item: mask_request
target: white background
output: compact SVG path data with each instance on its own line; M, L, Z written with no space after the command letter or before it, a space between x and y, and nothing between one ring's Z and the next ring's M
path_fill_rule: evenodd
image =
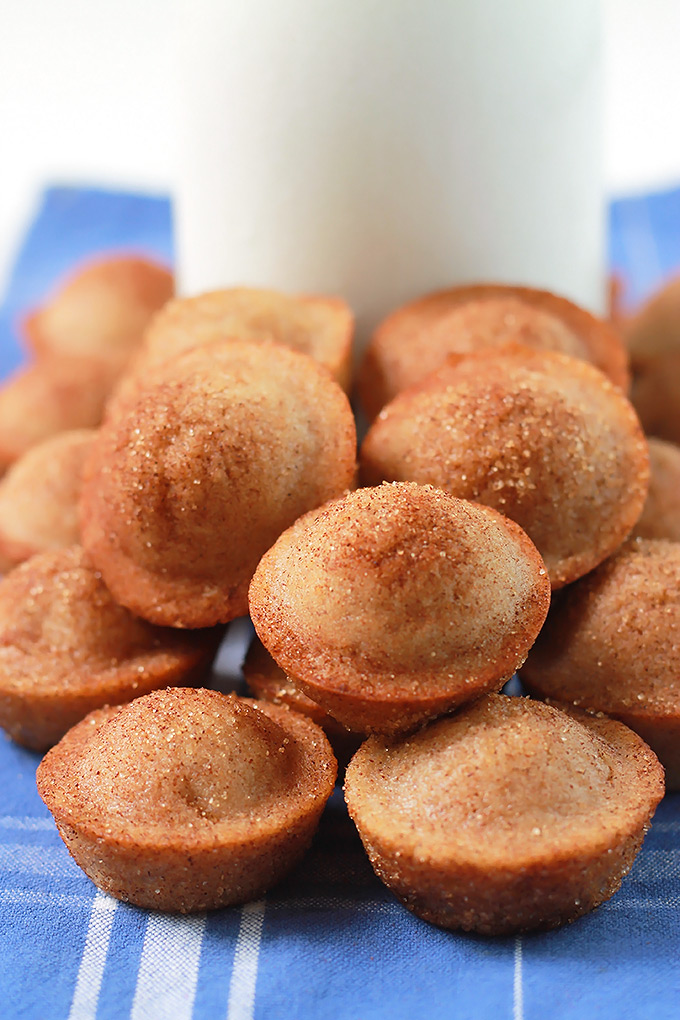
M7 0L0 20L0 283L40 189L47 182L110 184L150 191L170 191L173 178L173 111L171 99L174 78L172 0L117 0L116 4L90 0ZM605 179L610 194L620 194L680 182L680 58L680 0L603 0L605 23L605 118L604 143Z

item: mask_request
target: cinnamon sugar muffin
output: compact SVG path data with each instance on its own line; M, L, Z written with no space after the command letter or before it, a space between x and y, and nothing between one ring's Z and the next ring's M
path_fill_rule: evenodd
M352 731L402 732L463 702L500 688L524 659L545 618L551 593L542 559L523 531L496 511L460 500L431 487L406 483L359 490L302 517L280 537L262 559L251 583L249 599L252 621L263 644L297 687Z
M647 433L680 445L680 349L671 353L662 355L646 364L636 373L631 390L631 400Z
M344 768L361 743L363 736L350 731L331 716L319 705L300 691L294 683L278 665L256 636L251 644L243 664L243 675L250 689L258 699L276 704L284 705L310 718L323 729L329 740L340 767Z
M95 711L69 733L44 759L37 772L38 787L72 856L94 883L111 895L143 907L170 911L195 912L258 898L298 861L310 842L334 784L336 765L324 734L313 722L285 708L206 690L173 689L152 693L123 707Z
M62 432L31 448L10 469L0 483L0 555L9 564L16 564L38 553L79 543L79 533L77 507L80 495L84 462L96 433L92 428Z
M0 724L15 741L36 750L44 750L60 739L66 731L96 707L124 702L156 688L197 682L207 671L220 639L217 632L188 634L152 627L116 604L81 547L74 546L32 557L0 581Z
M555 589L580 577L613 552L629 534L641 514L647 491L649 472L647 444L632 406L618 389L591 364L555 352L534 350L513 343L502 349L450 356L445 364L422 383L404 392L383 409L367 434L359 454L363 484L375 484L383 479L433 484L461 498L493 506L519 524L533 540L544 559Z
M533 348L554 350L592 362L624 390L628 387L627 355L623 344L614 328L566 299L543 290L497 284L482 284L452 288L426 295L394 311L378 326L366 351L358 376L359 395L366 414L371 418L400 392L423 379L442 364L450 353L467 353L500 346L509 342L518 342Z
M173 300L156 315L145 335L143 347L132 368L133 376L143 375L153 366L167 361L186 350L217 340L236 339L259 343L276 342L310 356L328 369L341 387L348 391L351 379L351 351L355 320L348 305L342 299L318 296L291 296L271 290L251 288L233 288Z
M637 371L654 361L667 355L680 352L680 276L676 276L653 294L636 313L624 322L625 339L630 355L633 369Z
M90 360L52 356L46 356L36 363L20 369L3 382L0 388L0 473L34 446L61 431L95 427L100 424L113 381L109 367Z
M135 613L157 624L186 627L207 627L246 614L248 583L262 554L299 515L341 493L354 482L357 433L347 397L323 368L307 357L277 345L264 346L243 342L224 342L190 350L154 370L134 402L109 419L101 429L86 468L81 505L82 541L116 599Z
M573 920L611 897L632 865L663 792L663 771L654 755L638 736L616 721L581 714L575 717L528 699L490 695L449 717L430 724L413 736L392 741L374 735L359 750L347 769L345 788L346 802L377 874L412 912L436 925L495 935L554 927Z
M680 541L680 449L677 445L653 438L648 441L651 471L649 491L643 512L633 531L634 536L646 538L665 538L675 541Z
M152 315L170 299L174 290L173 277L168 269L153 261L135 256L113 256L90 261L71 274L42 306L28 317L24 326L30 345L40 354L86 358L109 363L116 373L121 371L141 341L143 333Z
M665 767L668 788L680 789L680 543L661 540L634 539L592 573L566 590L551 610L545 626L521 674L528 689L539 696L601 712L617 718L640 734L652 747Z

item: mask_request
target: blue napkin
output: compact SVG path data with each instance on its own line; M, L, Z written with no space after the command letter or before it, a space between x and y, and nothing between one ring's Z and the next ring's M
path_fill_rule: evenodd
M616 897L576 923L553 933L494 940L440 931L408 914L374 876L337 790L327 809L312 850L301 866L263 901L195 917L161 915L124 905L98 891L72 862L34 788L38 757L0 737L0 1017L47 1020L99 1018L145 1020L245 1020L284 1017L288 1020L404 1020L424 1016L431 1020L585 1020L677 1020L680 1010L680 795L668 796L661 805L640 856ZM14 324L72 264L89 254L112 249L143 252L168 260L172 249L169 203L162 199L78 189L49 189L21 250L0 317L0 371L7 372L21 357ZM628 278L636 298L646 293L680 261L680 191L613 203L611 214L611 264Z

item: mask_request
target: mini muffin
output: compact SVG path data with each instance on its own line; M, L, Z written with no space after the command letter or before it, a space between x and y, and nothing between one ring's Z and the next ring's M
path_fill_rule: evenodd
M498 347L509 342L518 342L533 348L554 350L592 362L623 389L628 385L627 355L623 344L614 328L571 302L548 292L531 288L492 284L459 287L429 294L398 309L379 325L366 351L358 376L359 395L366 414L371 418L401 391L423 379L442 364L448 355Z
M630 355L633 368L636 372L661 357L675 353L680 353L680 275L671 280L648 300L637 313L625 322L625 339Z
M153 371L134 403L128 404L102 426L86 468L81 505L82 541L117 601L149 621L168 626L206 627L247 614L247 586L262 554L299 515L345 491L353 483L356 452L355 424L347 397L327 373L310 358L274 344L266 347L245 342L224 342L193 349Z
M310 718L325 731L340 766L344 768L358 748L363 737L350 731L339 723L322 708L300 691L274 660L256 636L252 642L243 664L243 675L250 689L258 699L276 704L284 705Z
M184 351L209 342L234 338L259 343L276 342L310 356L328 369L341 387L349 389L351 378L351 352L354 327L353 314L342 299L317 296L291 296L274 291L251 288L234 288L173 300L156 316L146 334L142 351L133 368L135 374L143 374L153 365L164 362Z
M658 439L651 438L648 443L649 447L651 473L649 491L642 515L636 524L633 535L645 538L665 538L680 542L680 447Z
M647 364L635 374L631 391L631 398L645 430L649 434L680 445L680 350L660 356Z
M451 355L444 366L419 385L399 395L379 415L364 440L359 461L364 484L375 484L382 479L431 483L459 497L495 507L516 522L528 533L544 558L554 589L568 583L595 567L624 541L640 516L647 493L649 473L647 445L635 412L623 394L593 365L555 352L534 350L514 344L497 351L483 351L466 356Z
M141 342L143 333L153 314L171 298L174 288L172 275L167 268L147 259L131 256L116 256L92 261L81 267L60 285L51 298L40 308L29 316L24 325L29 342L37 353L73 357L81 357L107 362L119 373Z
M663 792L663 771L653 753L638 736L619 723L582 714L575 717L528 699L492 695L424 728L411 738L390 741L374 736L361 747L347 769L345 791L348 807L376 872L409 909L426 920L443 927L496 935L557 926L573 920L612 896L633 863Z
M32 448L12 466L0 483L0 554L9 564L15 564L39 553L79 543L77 508L80 495L84 462L96 432L90 428L59 433Z
M44 750L59 740L68 729L97 707L125 702L157 688L195 683L206 673L217 647L218 632L189 634L152 627L116 604L81 547L75 546L34 556L0 581L0 724L15 741L36 750Z
M195 912L258 898L300 859L310 842L335 781L336 763L324 734L314 723L286 708L204 690L176 689L154 692L123 707L95 711L69 733L44 759L37 772L38 791L47 805L72 856L97 886L116 897L143 907L169 911Z
M348 728L360 732L393 733L406 730L457 705L502 686L524 660L546 616L550 596L549 581L540 555L521 529L495 511L457 499L427 485L397 484L356 491L300 519L277 540L258 565L250 590L250 615L261 641L295 685Z
M113 383L112 375L108 367L89 360L62 357L45 357L36 363L20 369L0 385L0 472L16 461L33 446L58 433L68 430L97 427L101 422L105 405Z
M680 542L638 539L629 541L618 553L581 581L567 589L551 610L548 620L521 674L528 689L543 698L548 698L614 716L643 736L666 767L668 788L680 788Z

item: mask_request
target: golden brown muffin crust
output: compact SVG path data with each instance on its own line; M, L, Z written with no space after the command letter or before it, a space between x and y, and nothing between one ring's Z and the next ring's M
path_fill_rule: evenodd
M680 543L661 540L633 539L590 575L568 588L556 602L521 674L529 689L541 696L613 715L643 735L657 753L668 770L669 788L680 784L680 602ZM670 730L675 734L675 751L667 735Z
M250 288L234 288L173 300L155 317L145 336L144 345L138 361L133 367L133 373L145 372L152 366L166 361L184 351L216 340L237 339L260 343L276 342L311 357L328 369L341 387L348 391L350 383L352 338L354 330L354 319L348 306L342 299L317 296L292 296L269 290Z
M350 731L330 715L319 705L304 694L278 665L256 635L251 644L243 664L243 674L248 686L257 698L278 705L284 705L308 717L321 727L327 735L340 766L344 767L358 748L363 736Z
M635 376L631 391L631 400L647 433L680 445L680 351L676 351L658 357L646 364Z
M84 463L95 434L93 428L62 432L31 448L10 469L0 483L0 552L9 563L19 563L33 555L53 549L79 543L78 507Z
M423 379L451 354L513 341L560 351L590 360L625 391L629 383L626 351L617 333L610 324L597 318L566 299L542 290L496 284L481 284L454 288L429 294L396 310L379 325L366 351L357 380L362 405L370 419L402 390Z
M633 531L633 536L645 538L664 538L675 541L680 541L680 447L656 438L650 438L648 442L651 468L650 486L643 512Z
M547 705L492 694L400 741L371 736L348 766L345 788L348 805L377 873L412 911L437 924L495 934L552 926L575 918L612 895L632 863L663 790L663 771L650 750L636 735L612 720L581 715L577 720Z
M4 381L0 389L0 470L6 468L32 447L53 435L66 430L95 427L100 424L113 379L108 367L91 360L51 356L46 356L36 363L20 369Z
M676 277L655 293L639 310L636 314L624 323L625 340L630 353L633 367L636 371L661 357L674 353L680 353L680 277Z
M250 588L250 612L260 639L295 684L351 729L388 732L403 729L487 690L499 688L523 660L544 619L549 601L549 585L543 563L529 539L518 527L494 511L456 499L431 487L406 483L359 490L301 518L279 538L259 564Z
M310 721L285 708L202 690L176 689L156 692L119 709L94 713L72 730L44 759L37 774L39 792L54 815L63 838L77 862L98 885L115 896L143 906L166 910L195 911L253 899L285 874L306 849L335 780L336 764L322 731Z
M133 256L115 256L91 261L69 276L43 306L29 316L24 325L29 341L38 353L91 358L107 362L117 371L121 370L141 341L143 333L153 314L171 298L174 290L172 275L168 269L150 260Z
M96 707L124 702L158 687L193 682L205 672L216 648L217 637L212 634L185 634L151 626L116 604L83 550L77 545L33 557L5 577L0 583L0 723L17 742L41 751L55 743L68 729Z
M136 402L108 420L102 428L87 466L81 506L83 542L117 599L139 615L163 625L201 627L227 621L246 612L248 584L260 556L299 515L341 493L353 482L356 446L355 423L346 396L322 368L306 357L275 344L267 347L235 342L209 345L188 352L156 370Z
M424 382L404 392L383 409L366 436L359 455L364 484L375 484L382 479L431 483L459 497L495 507L525 529L545 559L554 588L569 582L596 566L627 537L642 511L649 478L647 445L634 410L620 391L590 364L553 352L531 350L521 345L509 345L501 350L452 357Z

